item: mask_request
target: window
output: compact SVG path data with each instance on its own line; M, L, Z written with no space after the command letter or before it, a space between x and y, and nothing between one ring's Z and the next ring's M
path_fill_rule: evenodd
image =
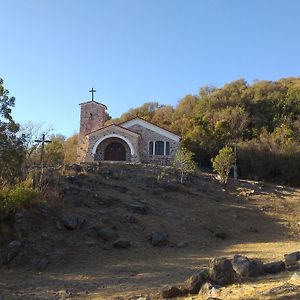
M166 142L166 150L165 155L170 155L170 143L168 142Z
M153 141L149 142L149 155L153 155L153 142L151 142Z
M155 144L155 155L164 155L164 142L160 141L156 141Z

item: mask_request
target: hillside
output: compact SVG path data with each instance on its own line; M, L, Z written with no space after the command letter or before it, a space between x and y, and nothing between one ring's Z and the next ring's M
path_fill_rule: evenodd
M166 284L179 284L189 277L195 271L207 266L211 258L218 256L231 257L235 254L242 254L268 262L282 259L283 255L300 249L299 234L300 190L291 188L247 181L229 182L228 186L223 187L209 174L200 173L188 179L184 185L178 184L178 176L172 168L129 164L107 163L100 166L86 166L79 172L70 169L65 176L52 177L45 191L46 203L38 204L18 217L17 235L11 228L12 221L2 221L2 244L1 253L5 252L7 244L13 240L21 241L17 255L8 264L1 266L0 299L137 299L148 295L150 299L160 299L160 289ZM270 286L277 286L291 277L292 273L283 272L276 275L266 276L230 287L224 291L223 299L259 299L259 293ZM167 240L161 245L155 245L155 239L167 234ZM113 246L113 242L119 237L121 244Z

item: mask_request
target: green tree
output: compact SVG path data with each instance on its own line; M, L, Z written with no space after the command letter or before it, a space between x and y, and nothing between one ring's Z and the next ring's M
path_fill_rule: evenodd
M197 168L196 164L193 159L194 153L182 146L180 146L176 154L175 159L173 163L173 166L179 171L180 175L180 182L182 185L184 177L195 172Z
M221 183L226 184L227 182L229 173L234 164L234 156L232 148L231 148L227 146L220 149L219 153L216 157L211 160L212 162L214 171L220 176L220 179Z
M25 158L24 138L22 136L18 136L19 125L15 123L11 115L12 108L15 106L15 98L10 96L8 90L4 88L3 81L0 77L0 184L4 181L11 183L16 181L21 174L21 170L22 164Z

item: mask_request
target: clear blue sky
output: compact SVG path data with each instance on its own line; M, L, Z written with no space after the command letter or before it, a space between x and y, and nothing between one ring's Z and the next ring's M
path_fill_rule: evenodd
M13 113L15 120L22 123L29 120L55 126L55 132L69 136L79 129L79 103L89 99L89 90L92 86L97 90L96 99L108 106L108 112L116 118L129 109L150 101L175 105L184 95L197 93L200 87L206 85L222 86L224 83L244 77L249 83L254 79L274 80L284 77L299 76L300 68L300 0L294 0L47 0L0 0L1 8L1 48L0 76L4 79L5 85L16 98L16 106Z

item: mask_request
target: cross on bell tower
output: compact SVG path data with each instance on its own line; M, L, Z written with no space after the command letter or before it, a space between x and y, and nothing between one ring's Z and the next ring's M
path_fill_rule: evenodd
M92 88L89 92L91 93L91 101L94 101L94 93L97 91Z

